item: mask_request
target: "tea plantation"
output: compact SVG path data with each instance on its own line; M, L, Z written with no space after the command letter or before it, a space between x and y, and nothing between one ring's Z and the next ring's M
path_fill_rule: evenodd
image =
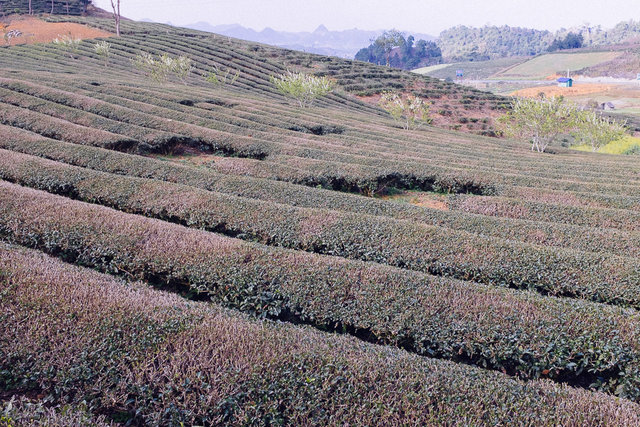
M630 156L618 157L554 148L548 153L533 153L526 141L491 138L483 113L500 114L508 99L394 69L282 49L159 24L122 21L122 37L109 37L110 56L98 55L94 40L82 40L74 52L54 43L0 47L0 418L0 425L640 425L640 164ZM433 116L446 108L470 118L466 134L434 125L407 131L369 98L391 89L410 91L430 102ZM270 79L291 69L334 79L337 89L305 109L278 92ZM184 79L153 80L133 63L140 54L190 57L195 69ZM113 31L111 20L54 15L50 20L65 20ZM416 193L439 203L401 203L389 195Z

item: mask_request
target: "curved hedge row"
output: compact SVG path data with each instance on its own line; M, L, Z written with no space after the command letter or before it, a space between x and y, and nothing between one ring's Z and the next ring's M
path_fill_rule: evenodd
M156 151L167 150L177 143L190 140L187 136L156 129L134 125L124 122L114 120L72 108L63 105L9 90L0 87L0 102L27 109L31 111L78 125L90 128L94 128L127 137L138 142L138 144L145 144Z
M494 285L534 289L554 295L574 296L595 301L640 307L640 265L634 259L619 257L605 253L574 252L556 248L546 248L470 234L466 232L385 218L330 210L306 209L199 190L192 187L107 174L0 150L0 178L32 187L125 211L255 240L263 243L319 253L381 263L423 272Z
M601 229L551 223L514 220L498 217L488 217L460 212L443 211L404 204L391 203L375 199L261 179L221 175L210 170L190 168L175 164L88 147L73 146L62 142L40 140L36 137L29 140L29 134L17 133L0 142L0 147L46 157L84 167L112 173L163 180L221 193L301 207L329 209L368 215L383 216L447 228L463 230L477 234L545 246L555 246L590 252L610 252L634 257L640 255L640 237L637 233L611 229ZM6 153L7 159L14 157L15 167L23 161L38 161L31 159L18 157L14 154ZM28 169L15 177L4 175L6 180L19 180L18 176L28 176L36 173ZM44 183L45 187L22 180L23 184L58 192ZM54 170L63 167L50 165Z
M480 141L465 140L459 135L433 131L407 136L379 129L375 132L370 131L367 122L354 126L352 117L349 125L358 129L358 137L350 132L348 144L333 138L331 142L341 146L332 148L326 145L325 149L332 151L338 150L347 153L381 157L393 153L411 161L433 164L445 164L456 167L479 168L473 172L487 174L498 177L500 173L513 176L509 178L522 185L543 185L550 188L566 185L569 189L577 185L587 185L594 190L599 188L611 191L621 186L633 190L633 175L626 173L624 177L613 179L613 168L606 174L583 165L576 166L565 161L560 174L555 164L545 165L554 159L542 159L518 153L523 159L515 157L513 150L504 152L493 144L479 144ZM180 94L175 93L178 89L160 92L158 88L137 89L133 95L130 90L110 85L104 88L88 87L88 94L106 99L105 94L115 104L130 102L124 100L135 99L147 108L153 105L160 106L164 109L175 110L186 107L176 105L180 99ZM227 119L226 108L221 108L216 116L226 122L233 123L235 132L244 132L255 124L255 120L238 124ZM207 111L195 108L187 108L188 116L205 115ZM484 151L470 153L470 149L476 146L487 146ZM257 107L266 115L270 115L265 109L274 109L261 104ZM265 132L261 137L276 142L271 134ZM199 88L190 88L189 93L200 91L204 97L206 92ZM452 151L450 147L465 144L465 148ZM494 161L495 156L502 159L498 168ZM285 111L283 115L292 116L291 111ZM312 116L312 113L306 113L305 117ZM360 150L352 151L357 146ZM325 114L331 116L331 111ZM484 157L480 162L479 156ZM42 93L42 89L35 90Z
M106 271L149 280L159 285L206 293L214 300L242 310L287 320L303 321L321 328L345 330L374 342L396 344L420 354L467 362L529 378L548 377L586 387L594 387L634 399L640 398L639 329L637 312L583 301L545 297L440 278L385 266L262 246L79 202L2 182L0 186L0 236L14 242L38 248L73 262Z
M504 187L499 196L537 202L543 202L568 206L576 206L600 208L608 208L640 211L640 197L611 194L605 194L589 192L569 192L563 191L538 189L529 187Z
M545 381L523 382L472 367L417 357L402 351L365 344L351 338L321 333L302 327L250 319L210 304L187 302L179 297L150 289L140 283L125 283L89 270L73 267L35 252L0 244L0 263L3 273L0 290L3 306L3 320L0 324L0 360L2 389L10 391L19 383L23 392L36 392L52 404L82 405L81 417L71 408L60 418L47 412L44 419L54 425L69 425L62 422L104 422L90 417L90 413L104 413L123 422L152 425L198 425L297 424L402 425L411 424L484 425L509 424L520 425L630 425L640 423L640 407L630 402Z
M448 206L453 210L489 216L493 216L577 225L591 227L613 228L636 232L640 231L640 212L631 210L575 206L524 200L501 197L468 197L455 195L448 198Z
M83 144L123 151L129 151L135 146L136 141L124 136L114 134L110 132L78 125L40 113L2 103L0 103L0 123L28 130L53 139L62 140L79 144Z
M414 143L403 146L405 153L419 152L420 161L434 157L439 163L443 160L460 166L472 162L475 156L483 155L482 165L484 172L488 172L487 167L492 167L496 171L508 173L515 170L523 170L524 174L538 177L551 176L564 179L569 172L575 181L579 175L585 181L595 173L602 174L593 168L593 161L587 169L577 162L562 161L564 167L559 171L557 162L551 158L543 159L539 156L535 157L518 152L524 158L520 162L515 158L513 150L504 150L499 147L508 143L497 144L478 139L473 141L467 137L465 142L453 134L433 132L426 145L421 135ZM176 53L186 50L192 51L196 57L205 53L216 58L223 56L233 64L244 67L247 62L256 63L251 68L256 78L266 81L266 76L283 67L247 51L245 46L237 52L229 52L229 45L224 38L199 37L197 32L172 30L170 34L160 34L155 27L151 26L146 35L116 40L119 52L131 56L141 45L161 50L166 49L175 49ZM371 136L369 152L377 151L377 138ZM171 87L171 91L177 93L187 93L196 89ZM390 140L397 141L401 135L397 132L388 132L388 127L386 134L393 134ZM497 165L492 160L493 155L498 156L504 161ZM529 164L535 166L530 175L528 169L522 169L516 166L525 167ZM623 179L616 178L616 183L626 184ZM200 82L198 90L203 91L204 82ZM133 86L127 85L120 88L125 91ZM446 149L447 146L455 148L456 152ZM469 153L464 156L460 155L465 149ZM442 140L437 145L434 136ZM156 93L164 89L152 88ZM629 179L635 179L632 175L626 174ZM545 167L544 162L550 163L549 167ZM285 53L281 52L276 56L280 57ZM378 134L385 134L380 128ZM453 138L456 142L448 144ZM268 94L271 98L273 89ZM388 148L394 144L386 144ZM150 103L156 102L151 98ZM442 153L448 157L443 158ZM514 144L509 144L512 149Z
M573 191L617 191L635 192L631 176L617 180L615 185L604 181L600 176L592 178L586 173L564 180L566 173L559 175L554 164L547 167L530 158L523 159L514 167L497 168L488 164L486 159L476 165L474 156L467 154L458 159L458 154L443 151L444 142L433 142L434 136L442 139L445 135L434 133L426 143L420 138L412 144L393 149L393 153L387 151L397 144L398 135L386 136L377 131L369 140L359 140L355 149L354 142L332 139L330 144L326 141L320 144L312 140L305 140L303 145L289 141L292 137L276 132L255 131L246 127L251 125L230 122L230 126L223 126L225 132L235 132L247 136L250 132L259 133L260 142L255 141L255 149L264 155L279 156L273 160L284 161L283 153L293 157L288 161L292 167L303 158L311 158L324 162L323 167L316 163L316 168L307 172L311 177L288 174L286 170L273 169L275 163L261 165L261 170L251 169L247 173L256 173L260 176L272 175L281 179L313 185L329 180L337 182L345 177L349 180L364 180L367 175L385 176L380 169L392 174L397 173L408 176L415 175L418 180L422 174L415 164L409 167L400 163L402 158L404 162L421 162L429 164L429 169L442 169L442 165L448 165L441 173L461 174L464 167L471 169L463 173L475 181L490 181L495 192L496 183L538 186L545 188L563 188ZM138 100L137 104L151 108L167 110L159 114L167 118L174 114L189 122L205 121L207 126L218 126L215 119L199 117L205 110L183 106L188 113L177 111L180 94L174 92L171 103L153 98L161 89L147 90L119 87L118 91L127 92L125 96ZM93 96L102 91L107 94L113 89L112 85L101 89L93 87L89 93ZM513 153L496 152L495 147L489 147L492 155L513 158ZM359 183L359 188L365 188L369 185L376 187L378 183L374 179ZM378 139L384 141L384 150L373 147ZM377 154L388 158L384 162L371 158ZM419 149L427 152L417 158L415 152ZM239 146L230 149L242 152L244 148ZM341 163L348 164L351 168L345 168ZM133 97L131 92L140 93ZM222 107L223 112L231 109ZM455 141L458 146L463 141ZM372 172L366 168L376 168ZM402 184L410 185L410 180ZM33 92L34 87L26 90ZM533 167L527 163L536 163ZM293 114L288 110L288 117ZM313 179L316 174L320 179ZM453 192L461 191L454 188Z

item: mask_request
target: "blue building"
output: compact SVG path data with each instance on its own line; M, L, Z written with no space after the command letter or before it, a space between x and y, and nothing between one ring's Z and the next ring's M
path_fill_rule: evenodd
M573 83L573 79L566 77L562 77L557 80L559 88L560 87L572 87Z

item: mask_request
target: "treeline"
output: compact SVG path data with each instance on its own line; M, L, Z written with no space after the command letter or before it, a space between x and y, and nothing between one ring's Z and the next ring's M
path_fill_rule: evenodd
M481 28L468 27L460 25L446 30L441 33L437 42L442 51L443 56L449 61L479 61L511 56L524 56L535 55L546 51L555 38L551 32L524 28L504 26L485 26Z
M387 64L396 68L409 69L413 69L429 65L438 64L442 62L442 51L435 42L427 41L421 39L416 42L414 36L410 35L406 38L400 33L392 31L382 35L371 43L368 47L364 48L357 52L355 59L380 65Z
M79 15L86 14L88 5L91 4L91 0L53 0L53 2L50 0L25 0L0 0L0 16L16 13L24 14L33 13L33 14L46 13L73 15Z
M584 24L571 30L561 29L554 33L548 31L506 26L486 26L479 28L463 26L457 26L443 31L436 42L446 62L463 61L479 61L514 56L529 56L566 49L573 49L588 46L601 46L615 44L624 42L635 37L640 37L640 22L630 20L618 24L610 30L604 30L598 25Z

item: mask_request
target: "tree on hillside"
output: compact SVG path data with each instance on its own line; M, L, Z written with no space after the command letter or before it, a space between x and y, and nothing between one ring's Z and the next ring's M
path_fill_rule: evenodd
M532 151L544 152L548 146L561 134L569 132L574 129L577 123L577 108L564 102L564 98L558 97L543 99L518 98L512 102L512 110L506 115L499 119L504 134L509 137L530 139Z
M397 121L401 122L405 130L416 129L425 124L430 124L432 120L429 116L429 105L422 99L413 95L404 96L396 92L383 92L379 104L384 109Z
M28 3L28 13L29 15L33 15L32 0L29 0Z
M113 11L114 21L115 19L116 35L120 37L120 22L121 18L120 9L120 0L111 0L111 3Z
M393 29L392 30L386 31L374 41L374 45L378 46L384 52L386 60L386 65L390 67L390 58L392 50L397 47L401 47L406 42L402 33L397 30Z
M584 110L579 113L577 119L577 130L574 135L582 143L590 145L594 152L611 142L621 139L625 136L626 132L625 123L608 118L597 112L592 110Z
M289 71L285 73L271 78L271 81L278 90L284 95L296 99L301 108L310 107L315 99L329 94L334 89L334 82L326 77L319 77L302 73L296 73Z
M355 56L356 60L368 62L380 65L384 63L396 67L406 69L412 69L441 62L442 56L440 49L434 42L428 42L424 40L419 40L416 44L414 36L409 36L405 41L404 37L398 44L400 55L392 55L386 51L382 43L378 43L374 42L366 48L361 49ZM390 52L393 53L393 47Z

